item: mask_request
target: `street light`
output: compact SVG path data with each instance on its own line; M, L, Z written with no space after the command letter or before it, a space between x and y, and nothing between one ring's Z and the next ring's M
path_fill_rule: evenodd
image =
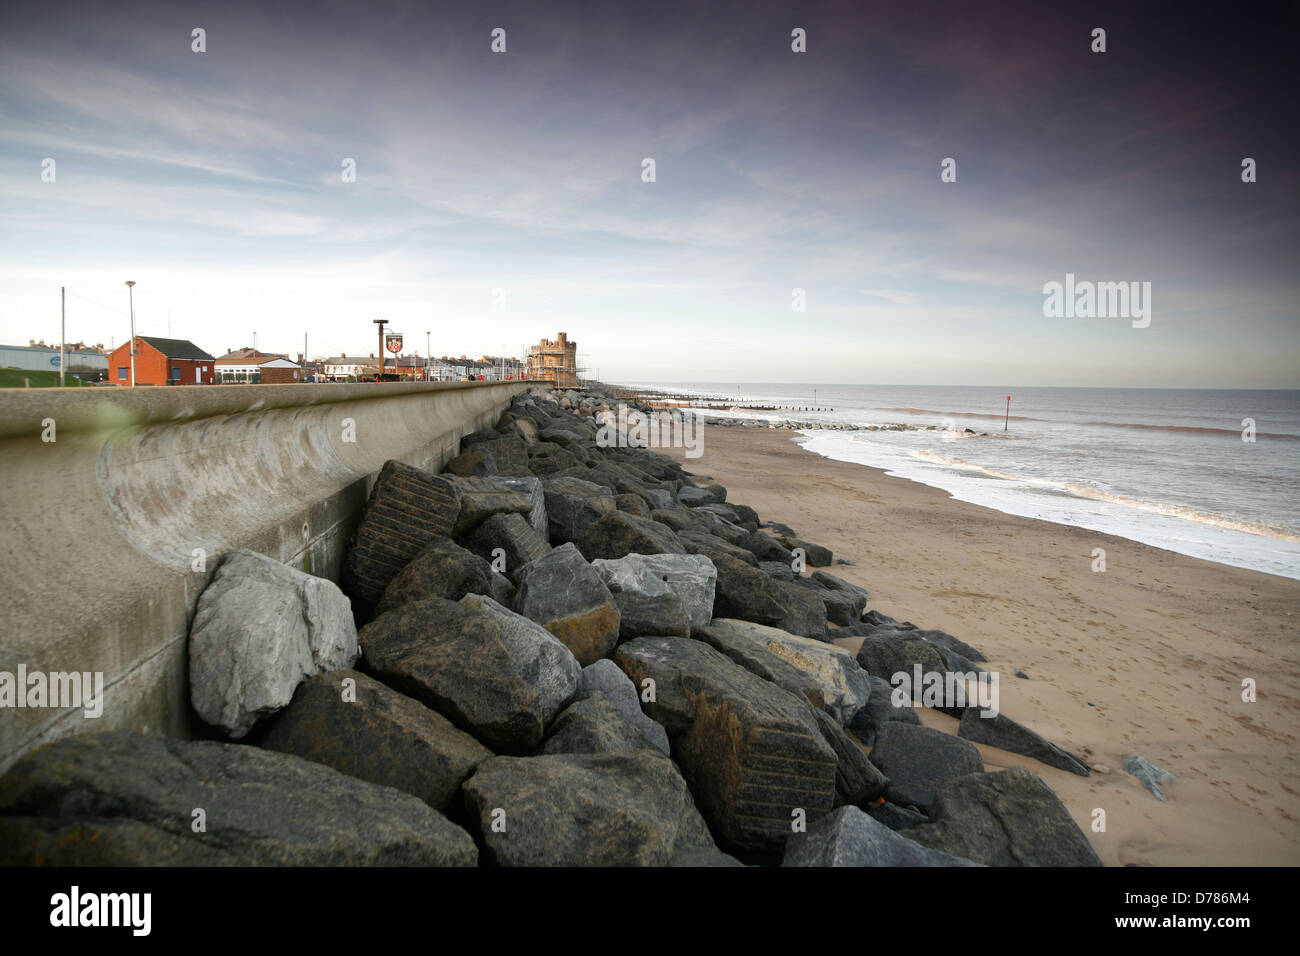
M130 279L125 282L129 289L130 312L131 338L129 351L130 359L131 381L131 387L135 387L136 381L135 357L136 353L135 344L136 346L134 324L133 297L133 287L136 283Z
M431 358L431 349L430 340L431 332L426 329L426 367L425 380L429 381L429 361Z

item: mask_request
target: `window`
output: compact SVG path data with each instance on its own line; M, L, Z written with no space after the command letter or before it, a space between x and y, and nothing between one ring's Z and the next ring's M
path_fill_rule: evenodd
M170 376L172 380L176 381L180 380L181 373L181 369L178 367L172 367Z
M129 366L120 366L118 369L118 380L128 380Z

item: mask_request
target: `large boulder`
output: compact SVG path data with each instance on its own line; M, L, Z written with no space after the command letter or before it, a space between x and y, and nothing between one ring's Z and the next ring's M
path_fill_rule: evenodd
M489 561L502 558L504 562L504 570L507 575L517 579L518 573L525 565L550 551L549 543L531 526L523 515L516 513L498 513L492 515L459 542L470 551Z
M524 440L517 435L503 436L496 432L497 438L474 443L446 464L445 471L458 476L529 476L527 446Z
M566 753L611 753L651 749L667 754L666 750L658 747L608 699L600 696L577 700L560 713L551 726L541 752L545 754Z
M476 765L494 754L473 737L452 725L446 718L422 704L355 670L340 670L312 678L300 685L291 704L274 718L261 746L323 764L348 775L408 792L441 811L446 809Z
M717 484L712 484L702 488L687 485L678 490L678 501L688 507L699 507L704 505L716 503L720 504L726 501L726 490L724 486Z
M774 562L783 564L788 567L792 565L792 555L789 549L776 540L768 531L758 530L749 534L741 540L735 543L754 554L759 562Z
M999 713L985 717L979 707L967 707L959 725L958 735L965 739L1036 759L1048 765L1086 777L1091 775L1090 767L1085 762L1048 741L1036 732Z
M833 563L833 552L829 549L788 534L778 533L777 538L778 542L793 553L797 550L802 551L805 564L810 567L830 567Z
M935 822L901 832L904 836L926 846L991 866L1098 866L1103 865L1087 838L1056 795L1039 777L1024 768L1014 767L1001 772L972 774L954 779L942 790L931 812Z
M824 602L816 595L795 585L778 580L758 569L727 556L713 558L717 575L713 616L717 618L733 618L774 626L798 635L824 641L827 633L827 622Z
M932 728L890 721L878 729L870 760L888 777L887 800L904 806L912 805L929 814L944 786L956 778L985 771L983 762L977 748L965 740Z
M376 615L395 609L404 604L436 597L455 601L468 594L489 594L505 605L513 600L514 586L504 576L493 570L486 560L447 538L439 538L428 545L391 581L375 609Z
M460 490L447 479L391 459L381 469L364 511L343 570L343 580L349 591L367 602L376 602L393 578L426 546L435 539L450 536L460 511Z
M946 673L944 659L936 646L914 635L915 631L901 631L884 634L872 633L864 639L857 652L857 661L868 673L891 683L894 674L905 674L910 682L913 678L915 667L919 665L923 675L934 672Z
M793 582L812 591L824 601L828 618L833 624L850 626L858 622L868 599L868 592L863 588L845 581L824 571L817 570L808 578L796 577Z
M672 636L689 637L691 633L691 621L686 606L674 592L665 589L662 593L651 595L633 591L614 593L614 600L620 616L619 639L624 640L642 636Z
M663 726L644 713L641 707L638 688L613 660L603 659L583 668L577 700L599 699L607 701L650 742L652 746L666 754L670 753L669 738Z
M613 594L637 593L654 598L666 593L675 594L686 607L692 628L697 628L708 624L712 617L717 573L712 561L703 555L633 553L616 560L596 559L591 565Z
M349 600L333 582L301 572L254 551L240 550L227 555L200 596L190 632L188 652L191 702L198 716L234 739L244 736L258 720L289 704L300 681L321 671L350 667L358 657L357 635Z
M605 515L589 526L575 544L587 560L623 558L629 554L685 554L685 550L672 531L657 522L617 511Z
M859 709L847 725L847 729L860 739L867 746L873 746L879 727L890 721L914 724L920 724L919 716L910 702L895 703L893 699L894 688L884 679L871 675L866 675L871 692L865 705Z
M613 659L642 691L643 709L669 731L674 759L681 766L701 811L724 846L752 854L778 854L790 832L795 811L802 810L809 821L829 811L835 802L837 756L823 738L806 703L744 669L702 642L677 638L639 638L620 645Z
M544 503L542 499L540 480L534 477L471 477L451 478L461 492L461 509L451 536L462 537L495 513L518 513L526 517L531 525L544 537L547 533ZM540 514L533 515L540 502Z
M805 832L793 835L787 844L782 865L786 867L890 867L909 866L963 867L979 865L921 845L895 832L855 806L843 806L812 824Z
M241 866L476 865L478 852L470 835L413 795L348 776L321 764L258 748L212 741L181 742L121 730L67 738L45 745L21 758L0 781L0 866L25 866Z
M758 562L752 553L738 546L731 544L714 534L689 531L677 532L679 540L688 553L705 555L716 563L719 557L729 557L751 566L757 566Z
M579 477L565 476L548 478L543 483L550 538L554 543L577 541L591 525L604 516L616 510L616 499L610 489Z
M540 477L544 477L579 466L581 462L574 454L558 444L545 441L540 441L528 448L528 465L531 472Z
M831 717L823 711L813 709L813 714L824 739L836 753L838 763L836 777L837 804L863 805L881 797L887 786L887 778L870 760L866 750Z
M807 698L813 706L830 714L842 725L847 725L869 699L871 688L868 677L849 652L830 644L801 637L780 629L741 620L719 618L691 633L708 643L737 663L799 696ZM795 671L793 680L787 669Z
M576 693L582 669L568 648L541 626L483 596L469 595L454 603L437 598L409 604L375 618L359 633L367 669L385 682L442 713L496 752L533 753L541 742L547 726Z
M517 612L543 626L565 644L583 667L607 655L617 643L620 630L620 613L602 577L583 557L572 543L566 543L523 566L518 573L518 586L514 607Z
M692 846L708 851L713 845L684 780L671 760L653 750L587 754L553 754L527 758L497 757L482 763L464 786L466 805L479 820L487 860L501 866L660 866L669 864L679 846Z

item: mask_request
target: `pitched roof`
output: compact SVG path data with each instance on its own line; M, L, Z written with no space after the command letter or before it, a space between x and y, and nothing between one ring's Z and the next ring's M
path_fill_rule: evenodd
M143 336L138 336L170 359L201 361L214 361L213 356L207 353L188 340Z

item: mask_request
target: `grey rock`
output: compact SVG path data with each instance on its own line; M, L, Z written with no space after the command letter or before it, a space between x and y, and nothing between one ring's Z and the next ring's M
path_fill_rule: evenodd
M258 720L289 704L300 681L321 671L350 667L358 657L357 635L349 600L333 582L298 571L256 552L241 550L228 554L200 596L189 634L189 669L191 702L198 716L233 738L243 737Z
M460 537L475 529L487 518L500 513L518 513L527 517L533 508L533 501L524 491L496 483L494 479L487 477L459 477L452 479L461 492L461 507L456 524L452 532L452 537Z
M1054 767L1086 777L1091 775L1091 770L1086 763L1050 742L1034 731L1016 722L1000 712L993 716L983 716L983 711L975 707L968 707L962 717L958 732L960 737L1009 752L1027 756Z
M883 773L870 762L866 751L831 717L821 710L812 710L824 740L830 745L837 755L836 787L838 804L860 805L877 799L885 792L887 780Z
M523 566L549 552L550 547L546 540L536 532L522 515L514 513L492 515L459 542L469 550L490 562L499 552L503 552L505 574L516 579Z
M956 778L943 789L932 811L935 822L904 831L904 835L923 845L990 866L1101 866L1099 858L1060 800L1040 778L1023 768L1015 767L1001 772L972 774Z
M869 758L890 779L886 795L890 802L914 806L929 813L944 786L956 778L985 771L982 758L974 745L955 736L930 728L896 722L889 722L878 729L876 741Z
M717 574L713 614L714 618L735 618L778 627L800 635L820 640L826 636L825 604L817 596L797 586L778 581L754 567L724 555L713 558Z
M541 626L483 596L468 595L457 602L435 599L408 604L371 620L359 633L368 670L390 685L438 711L496 752L533 753L541 742L546 727L576 694L582 669L568 648Z
M875 820L893 830L904 830L929 823L929 818L913 808L900 806L889 802L883 802L867 808L867 813Z
M645 492L645 497L649 503L651 509L663 509L670 508L675 502L673 495L670 491L664 489L648 488Z
M783 630L742 620L717 618L707 625L692 632L694 636L705 641L735 662L795 695L808 700L812 706L829 714L842 726L848 724L869 699L871 687L868 677L849 652L829 644L791 634Z
M858 621L868 599L868 593L865 589L845 581L826 572L817 570L808 578L799 577L794 579L794 583L813 591L825 602L828 619L838 625L851 626Z
M562 711L552 724L541 752L546 754L563 753L609 753L653 749L666 754L669 750L657 746L608 699L599 695L575 701Z
M679 531L677 535L687 553L703 554L716 562L719 557L726 556L754 567L759 563L751 552L727 542L713 534L689 531Z
M487 859L500 866L667 866L679 848L694 847L707 850L712 843L698 818L688 787L671 760L652 750L629 752L585 754L551 754L528 758L499 757L483 762L464 786L466 805L479 820ZM494 811L504 811L504 830L491 824L501 815Z
M789 834L793 810L802 809L810 821L833 807L838 757L822 737L807 704L739 666L702 642L677 638L639 638L621 645L613 658L638 687L654 686L654 700L642 703L647 714L665 726L671 739L674 759L681 766L700 810L725 849L764 854L779 852Z
M630 554L685 554L684 549L674 534L658 522L616 511L604 516L588 527L576 543L579 550L590 561L601 559L612 560L622 558Z
M396 575L433 540L450 536L460 511L460 491L450 480L390 459L381 469L369 498L343 569L344 588L364 601L376 602Z
M616 511L616 500L610 489L581 478L571 477L550 477L543 482L543 486L551 540L557 544L572 541L577 541L588 528L603 516Z
M507 604L513 600L514 587L504 576L494 571L486 560L447 538L438 538L423 549L389 584L375 609L376 616L407 603L436 597L455 601L469 593L485 593L494 596L500 603Z
M830 567L833 563L833 554L831 550L824 547L793 536L781 535L776 539L780 544L792 552L797 548L803 551L806 564L811 567Z
M620 613L609 590L596 569L588 563L572 543L565 543L523 566L518 573L519 586L515 598L515 610L544 627L562 642L584 666L602 658L614 648L620 634Z
M847 726L850 731L869 747L874 745L878 728L887 722L894 721L916 725L920 723L919 717L910 703L904 703L896 706L893 700L894 687L883 679L869 674L867 678L870 689L870 693L865 705L859 709Z
M477 764L494 755L473 737L453 726L446 718L422 704L355 670L339 670L313 677L300 685L291 704L274 718L261 746L328 766L350 776L411 793L438 810L445 811Z
M796 576L791 568L788 564L778 561L758 561L758 568L771 576L779 580L790 583L794 583Z
M583 668L577 700L600 699L608 700L622 716L639 730L655 748L666 754L670 752L669 738L663 726L643 712L637 687L613 660L603 659Z
M636 592L622 592L614 594L614 601L619 613L619 640L626 640L642 636L672 636L689 637L691 633L691 621L685 605L675 593L666 590L662 593L651 596Z
M744 539L735 543L754 554L759 562L768 562L781 563L788 567L792 567L793 557L790 550L777 541L775 537L763 530L759 530L747 535Z
M478 852L470 835L416 797L393 788L372 784L287 754L221 742L164 740L131 732L113 731L66 738L41 747L20 759L0 781L0 865L97 866L241 866L476 865ZM206 832L195 833L193 810L204 809Z
M616 560L598 559L592 562L593 568L613 593L638 593L651 598L670 593L676 595L686 607L692 628L704 626L712 619L717 572L711 560L703 555L633 553Z
M787 844L782 867L882 867L915 866L961 867L979 865L921 845L889 829L855 806L844 806L827 815L809 827L806 832L793 835Z
M447 463L444 470L450 474L462 476L529 476L527 446L523 438L516 435L502 436L496 432L496 438L475 443Z

